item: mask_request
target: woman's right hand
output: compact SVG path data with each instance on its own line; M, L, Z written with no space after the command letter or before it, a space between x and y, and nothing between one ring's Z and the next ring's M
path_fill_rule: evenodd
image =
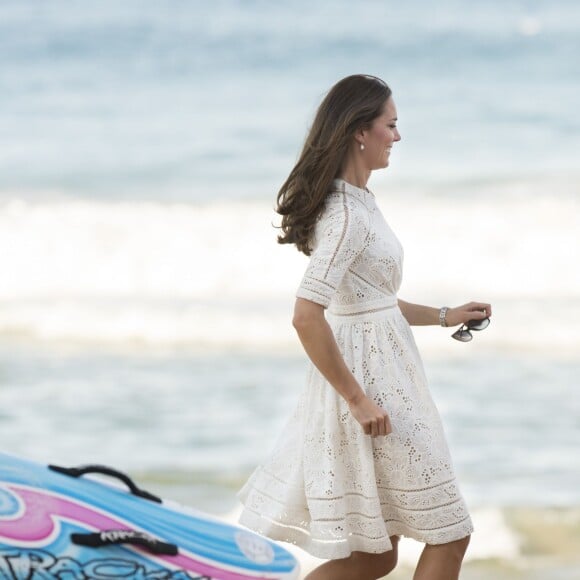
M392 432L392 427L388 413L381 408L365 395L361 393L361 396L349 403L349 407L352 414L359 423L363 427L364 433L373 437L382 436L386 436Z

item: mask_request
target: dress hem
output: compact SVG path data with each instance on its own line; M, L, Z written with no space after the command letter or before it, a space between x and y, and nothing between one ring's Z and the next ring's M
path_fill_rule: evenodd
M410 538L425 544L437 545L459 540L469 536L474 530L470 516L465 520L453 525L453 529L443 534L439 532L435 534L421 534L404 524L397 522L390 522L388 535L380 538L370 538L355 534L349 534L348 538L326 540L314 538L306 528L299 526L289 526L285 524L251 512L246 508L239 517L238 523L255 532L272 540L296 545L314 557L329 560L347 558L354 551L360 551L368 553L383 553L393 549L390 537L395 535Z

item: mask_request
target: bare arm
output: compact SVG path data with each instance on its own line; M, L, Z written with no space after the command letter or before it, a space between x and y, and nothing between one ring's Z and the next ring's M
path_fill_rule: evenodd
M439 325L439 315L440 309L432 307L411 303L398 299L398 305L404 317L410 325ZM446 315L446 321L448 326L455 326L466 322L471 319L482 319L491 315L491 305L487 303L477 302L471 302L461 306L449 309Z
M354 417L362 426L366 434L374 436L381 435L386 435L391 432L391 424L387 413L368 398L352 373L347 367L338 347L331 329L324 316L324 310L323 306L302 298L297 298L294 312L293 325L306 352L313 363L328 381L347 402Z

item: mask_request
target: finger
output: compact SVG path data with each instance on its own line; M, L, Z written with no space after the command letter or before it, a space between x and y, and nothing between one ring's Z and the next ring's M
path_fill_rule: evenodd
M482 310L483 310L482 314L482 318L485 318L490 316L491 314L491 305L486 303L485 303L481 305Z
M384 436L386 433L386 427L384 417L381 417L378 421L378 436Z
M390 435L388 434L392 433L392 426L390 420L390 419L387 415L385 418L385 423L386 431L385 435Z
M481 303L471 302L468 308L468 312L473 313L477 316L481 318L485 318L491 314L491 305L487 303Z
M371 423L371 435L372 437L376 437L378 434L378 427L377 422L376 420L372 420Z

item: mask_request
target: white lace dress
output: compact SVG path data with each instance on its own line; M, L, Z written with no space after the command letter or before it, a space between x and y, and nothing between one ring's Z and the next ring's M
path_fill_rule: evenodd
M237 495L244 505L239 521L242 525L273 539L296 544L315 556L327 559L346 558L353 550L378 553L393 549L388 536L401 535L434 545L460 539L472 533L472 522L457 483L439 412L433 402L413 334L396 301L402 278L403 248L378 208L372 193L336 179L321 219L317 222L312 258L296 295L327 307L326 316L346 363L368 396L389 413L393 431L388 437L366 436L343 399L311 362L307 381L296 408L279 437L269 458L255 470Z

